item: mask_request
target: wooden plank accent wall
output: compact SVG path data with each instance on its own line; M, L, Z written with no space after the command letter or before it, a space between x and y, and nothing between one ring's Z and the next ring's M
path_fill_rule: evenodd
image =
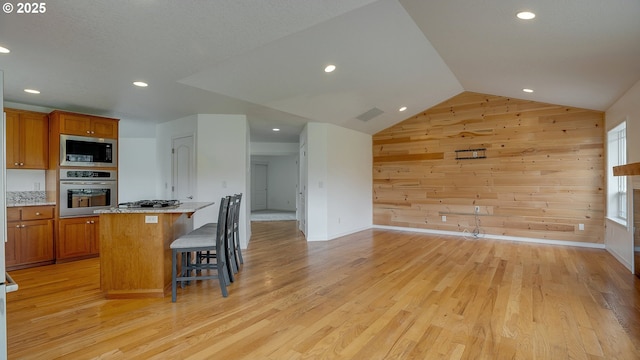
M604 113L595 111L477 93L465 92L434 107L373 135L373 160L374 224L382 225L473 233L477 223L481 234L593 243L603 243L605 202ZM456 160L456 150L485 149L482 159ZM479 206L479 214L475 216L475 206ZM579 230L579 224L584 224L584 230Z

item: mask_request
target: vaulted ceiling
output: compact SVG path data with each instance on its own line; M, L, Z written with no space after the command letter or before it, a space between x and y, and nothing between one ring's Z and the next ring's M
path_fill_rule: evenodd
M465 90L599 110L605 110L640 78L640 2L633 0L515 0L458 0L436 1L412 0L214 0L135 0L59 0L47 3L43 14L17 14L18 8L0 13L0 45L12 52L0 55L0 66L5 78L5 101L118 117L132 121L160 123L199 113L248 114L253 141L295 142L306 121L325 122L373 134ZM520 9L536 12L537 18L525 22L514 16ZM365 121L357 118L370 111L380 114ZM138 79L150 86L141 89L131 84ZM333 73L322 71L327 64L337 65ZM24 93L25 87L40 90L38 95ZM534 89L533 93L523 93L522 88Z

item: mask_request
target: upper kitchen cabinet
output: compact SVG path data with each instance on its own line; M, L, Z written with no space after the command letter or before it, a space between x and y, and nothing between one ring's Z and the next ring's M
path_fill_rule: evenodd
M88 115L78 114L59 111L55 111L50 114L52 119L56 119L56 123L59 123L59 130L60 134L65 134L83 136L102 138L118 138L118 120L116 119L106 118Z
M38 169L43 170L48 168L48 115L43 113L11 109L4 109L6 113L6 137L7 169Z

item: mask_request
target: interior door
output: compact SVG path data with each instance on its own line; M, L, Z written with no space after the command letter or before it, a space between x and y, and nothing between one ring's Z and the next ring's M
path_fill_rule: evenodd
M186 136L172 138L172 198L184 202L194 201L195 190L195 147L193 134Z
M252 211L264 210L267 209L268 187L267 180L268 168L268 164L257 163L253 163L252 166Z

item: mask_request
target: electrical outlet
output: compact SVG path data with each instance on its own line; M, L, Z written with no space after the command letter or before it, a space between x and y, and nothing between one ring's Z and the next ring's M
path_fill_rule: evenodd
M584 224L580 223L579 225L578 223L578 230L583 231L584 231Z
M158 216L151 216L147 215L146 217L145 215L145 223L158 223Z
M441 217L442 221L442 222L446 222L447 220L446 216L444 215Z
M479 206L475 206L474 211L477 215L478 214L480 210L480 207Z

